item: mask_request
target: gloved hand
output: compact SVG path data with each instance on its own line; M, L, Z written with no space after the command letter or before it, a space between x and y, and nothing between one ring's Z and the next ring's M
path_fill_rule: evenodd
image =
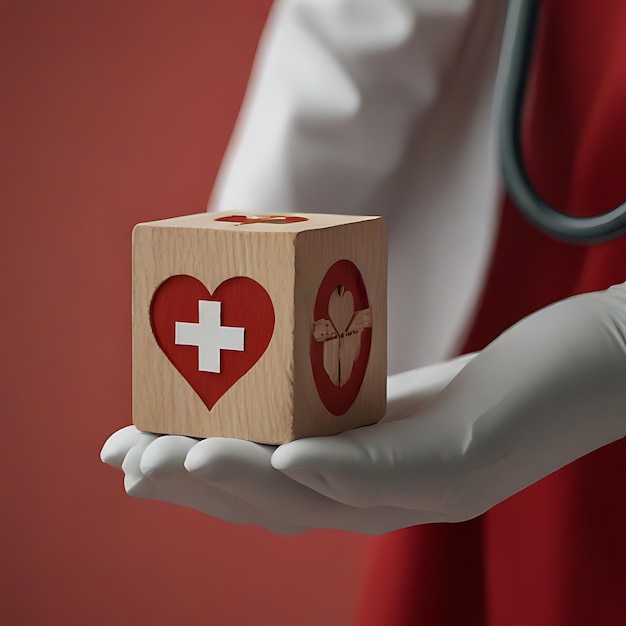
M294 533L318 527L333 528L342 523L345 529L374 532L370 522L362 512L329 500L300 486L272 467L271 460L275 447L224 438L214 438L201 441L183 436L162 436L141 432L133 426L128 426L113 434L104 445L101 454L102 461L125 472L124 486L129 495L181 505L233 523L258 525L280 534ZM416 410L437 395L475 355L471 354L446 362L389 377L387 411L384 420L398 419ZM245 495L233 496L226 485L216 486L212 484L219 475L225 481L237 481L247 492L260 494L263 504L249 503ZM292 521L294 516L301 521L297 524Z
M329 437L298 440L275 449L233 439L208 439L198 443L184 437L156 437L131 430L120 431L107 442L102 455L105 462L122 466L130 495L154 497L192 507L231 521L259 524L277 532L297 532L306 528L337 528L377 534L420 523L464 520L477 516L518 491L585 454L624 436L626 425L626 284L605 291L577 296L543 309L508 330L467 364L442 391L425 404L411 410L411 402L404 403L391 378L389 417L378 424ZM399 389L414 375L404 374L397 378Z

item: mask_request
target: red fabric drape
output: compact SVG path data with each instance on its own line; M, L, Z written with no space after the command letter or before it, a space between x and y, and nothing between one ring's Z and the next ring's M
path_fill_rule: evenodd
M585 457L513 497L480 518L466 523L411 528L375 539L371 570L358 618L359 626L623 626L626 622L626 441L620 441ZM532 74L526 100L523 136L527 167L536 187L549 202L574 216L600 213L626 200L626 3L622 0L543 0ZM507 198L503 200L499 236L484 292L465 350L479 349L520 318L549 303L577 293L600 289L626 280L626 237L587 249L552 241L525 222Z

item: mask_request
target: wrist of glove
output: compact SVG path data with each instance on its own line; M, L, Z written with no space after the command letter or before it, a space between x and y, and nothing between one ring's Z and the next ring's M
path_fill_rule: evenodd
M276 448L230 439L208 439L200 442L184 437L157 437L128 428L113 435L102 450L102 460L124 470L126 490L132 495L157 499L187 506L228 521L261 525L275 532L298 532L311 528L335 528L377 534L420 523L467 520L478 515L527 486L581 456L624 436L626 417L626 286L618 285L606 291L571 298L539 311L511 328L477 355L389 378L389 411L381 423L330 437L299 440Z

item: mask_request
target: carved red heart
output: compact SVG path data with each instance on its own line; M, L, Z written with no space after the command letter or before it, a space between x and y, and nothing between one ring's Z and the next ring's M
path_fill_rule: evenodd
M372 314L364 280L358 268L350 260L340 260L330 267L321 282L314 306L314 328L310 343L310 356L314 380L322 402L331 413L338 416L346 413L357 398L367 370L372 340Z
M198 279L187 275L177 275L167 279L158 287L153 296L150 309L152 331L160 348L210 410L235 383L256 364L267 348L273 333L275 318L273 306L268 293L259 283L247 277L235 277L222 282L212 294ZM212 315L205 314L210 309ZM207 368L208 361L213 364Z
M238 225L255 224L263 223L280 225L306 221L308 221L308 218L291 215L268 215L256 216L234 215L217 218L215 221L237 223Z

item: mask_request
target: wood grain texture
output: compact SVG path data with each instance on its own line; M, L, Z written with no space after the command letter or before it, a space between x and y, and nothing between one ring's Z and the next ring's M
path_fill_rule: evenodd
M386 352L386 228L381 218L328 215L302 215L308 220L288 223L256 222L242 224L215 219L235 212L186 216L137 225L133 232L133 421L140 430L198 437L223 436L274 444L283 443L304 436L330 434L379 420L385 411ZM226 281L235 277L248 277L264 288L274 306L275 324L269 344L259 360L217 400L210 410L160 347L151 328L150 307L154 294L165 281L179 275L194 277L212 294ZM372 335L370 358L361 391L350 409L343 416L332 415L321 403L311 371L310 344L314 331L313 308L321 280L331 265L341 259L349 259L360 269L370 295Z
M331 228L302 231L296 237L296 325L294 341L294 363L296 368L294 402L295 413L298 417L294 424L294 438L326 435L377 422L384 414L386 407L387 335L387 234L385 220L369 218L357 223L338 225ZM315 334L328 334L328 329L321 331L314 314L315 304L319 289L329 269L344 259L355 265L363 279L369 305L358 314L359 305L348 322L345 309L348 302L331 294L328 302L331 321L334 313L341 330L347 323L347 330L359 326L371 333L371 344L363 378L354 401L345 412L330 411L320 400L319 391L315 383L312 362L304 356L311 350L311 338L315 341ZM329 361L344 358L353 361L355 354L363 347L354 335L346 333L342 339L345 344L342 355L339 340L324 356ZM335 385L335 398L342 403L344 393L350 394L351 379L347 384ZM342 378L337 374L336 384Z

